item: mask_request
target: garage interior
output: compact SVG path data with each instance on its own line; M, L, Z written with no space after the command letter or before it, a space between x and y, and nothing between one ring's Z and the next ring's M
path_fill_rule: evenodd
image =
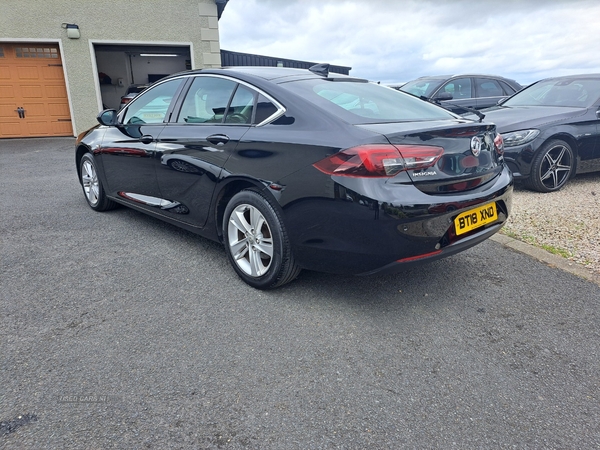
M191 54L189 46L123 45L118 44L104 45L95 44L94 48L101 91L101 97L104 108L119 109L121 97L126 94L130 86L146 85L168 75L191 68Z

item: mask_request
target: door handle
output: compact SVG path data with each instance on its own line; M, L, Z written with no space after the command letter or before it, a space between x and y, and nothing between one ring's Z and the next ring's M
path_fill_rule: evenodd
M153 136L149 135L143 135L140 139L140 141L144 144L149 144L153 142L154 140Z
M207 141L213 144L218 145L222 145L226 144L230 140L228 136L221 134L216 134L206 137Z
M25 111L23 107L18 107L15 111L17 112L20 119L24 119L25 117Z

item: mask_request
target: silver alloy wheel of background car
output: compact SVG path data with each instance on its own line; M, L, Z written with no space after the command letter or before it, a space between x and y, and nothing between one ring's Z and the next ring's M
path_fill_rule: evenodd
M569 144L561 140L552 140L544 145L535 157L532 163L532 168L529 185L534 189L541 192L550 192L559 190L566 184L572 173L574 168L574 154Z
M100 188L97 174L94 166L91 161L86 159L82 162L81 169L81 179L84 192L88 202L92 206L96 206L99 201L100 192Z
M234 209L230 216L228 226L228 241L229 249L237 266L246 274L252 277L260 277L267 273L272 263L274 250L272 233L266 219L260 211L254 206L247 204L241 204Z

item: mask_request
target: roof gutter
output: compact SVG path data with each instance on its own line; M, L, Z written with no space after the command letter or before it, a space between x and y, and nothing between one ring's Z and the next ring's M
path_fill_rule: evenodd
M223 12L228 2L228 0L215 0L215 1L217 8L218 15L218 19L220 19Z

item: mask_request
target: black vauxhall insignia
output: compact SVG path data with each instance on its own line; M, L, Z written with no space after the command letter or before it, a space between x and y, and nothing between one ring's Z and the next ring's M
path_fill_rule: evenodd
M498 231L509 217L513 179L503 160L503 144L493 125L468 120L405 93L357 79L328 72L326 64L307 70L258 67L200 70L177 74L157 82L120 111L106 110L97 117L101 124L79 136L76 146L76 164L86 200L93 210L102 211L124 204L224 244L233 268L246 283L261 289L273 288L293 280L302 268L333 273L372 274L444 257L472 247Z

